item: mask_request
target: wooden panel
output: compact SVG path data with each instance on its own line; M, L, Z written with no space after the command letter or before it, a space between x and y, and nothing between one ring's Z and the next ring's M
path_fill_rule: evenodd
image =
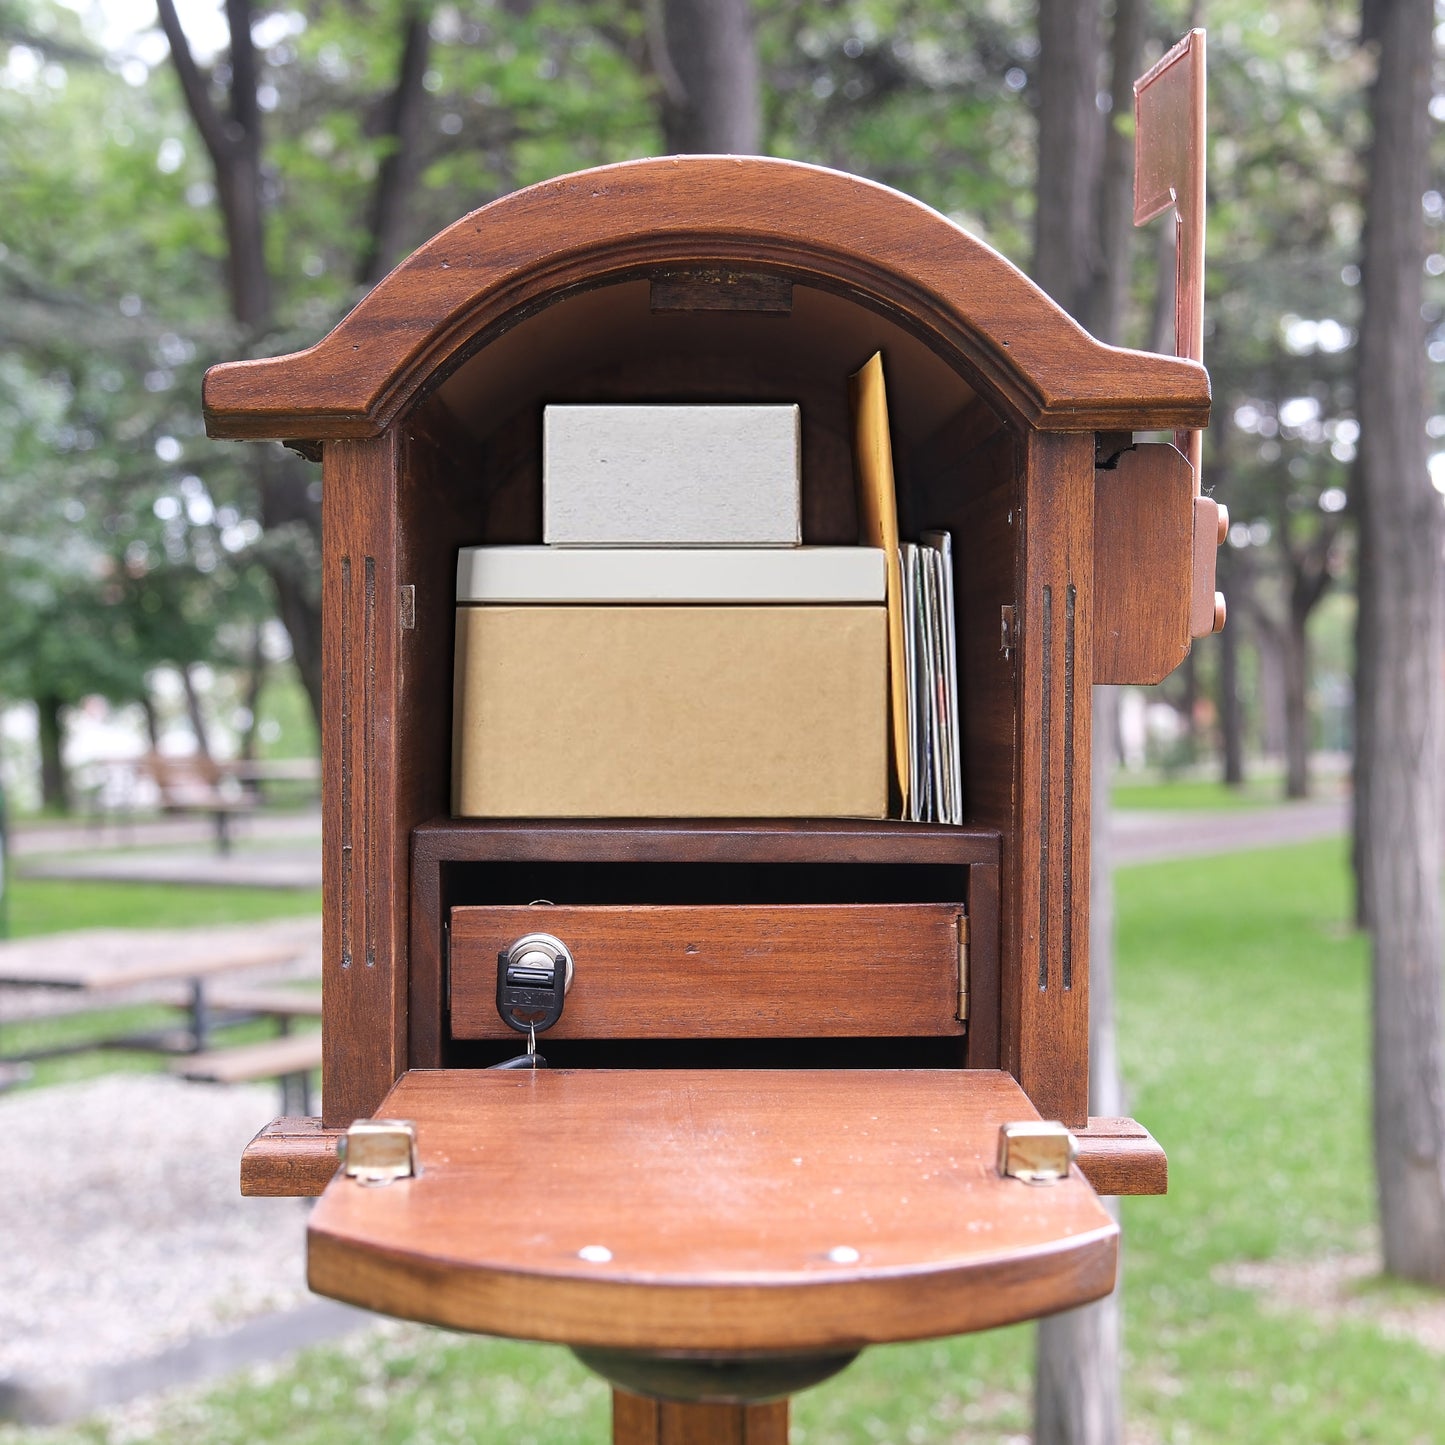
M561 1018L548 1032L548 1038L805 1037L896 1037L958 1034L957 904L797 905L780 906L457 907L450 911L451 1034L465 1039L516 1039L499 1017L495 1003L498 953L527 932L549 932L567 944L575 960L575 977Z
M970 990L966 1064L971 1068L999 1069L1000 999L1000 939L1001 899L999 891L999 869L997 865L975 865L970 868L967 901Z
M613 1445L787 1445L789 1407L786 1401L760 1405L692 1405L646 1399L613 1389Z
M459 541L476 537L475 488L469 485L476 469L467 438L448 425L445 413L429 408L408 420L401 437L403 464L399 488L401 585L411 590L411 626L399 628L398 713L395 721L397 776L393 823L403 858L409 854L411 828L448 807L451 771L451 709L456 547ZM411 896L408 923L407 1067L435 1067L441 1064L440 968L425 959L420 967L409 961L429 939L418 939L419 921L435 926L436 904L432 898Z
M1082 1304L1113 1289L1118 1229L1079 1172L1045 1188L1000 1178L995 1167L999 1125L1038 1117L1013 1079L995 1071L626 1070L409 1072L383 1104L387 1114L417 1121L421 1172L416 1178L376 1190L335 1179L310 1217L308 1275L313 1290L369 1308L453 1328L608 1349L781 1353L846 1350L895 1339L927 1338L991 1327Z
M491 861L750 863L876 863L964 865L999 861L999 835L994 829L864 820L645 820L641 821L477 820L436 819L416 828L414 846L418 860Z
M1227 515L1213 499L1196 497L1193 503L1193 546L1190 615L1190 637L1202 638L1211 635L1221 627L1216 590L1217 551L1227 535Z
M243 1196L295 1197L320 1195L338 1168L337 1143L344 1130L325 1128L317 1117L282 1117L271 1122L254 1137L241 1156L240 1189Z
M398 781L398 602L395 437L388 435L374 441L329 444L324 455L322 619L327 664L323 678L322 777L324 1062L323 1097L327 1123L342 1124L370 1114L405 1067L406 833L398 831L395 815Z
M1154 684L1177 668L1190 649L1191 576L1194 546L1194 477L1187 459L1169 444L1144 444L1120 454L1115 469L1095 472L1093 600L1094 682L1104 684ZM1209 591L1212 623L1213 586L1211 568Z
M273 1121L254 1138L241 1158L241 1191L244 1195L313 1196L321 1194L337 1169L336 1142L342 1131L322 1129L320 1119L284 1118ZM1100 1195L1164 1195L1167 1191L1167 1159L1163 1150L1144 1127L1128 1118L1091 1118L1087 1128L1074 1131L1080 1147L1079 1168Z
M531 186L459 221L411 254L321 343L298 356L234 363L208 372L203 394L211 436L332 438L376 435L473 347L542 300L603 278L697 262L778 271L899 310L1000 406L1034 425L1091 431L1203 426L1208 414L1208 381L1198 363L1111 348L1094 341L1008 262L937 213L892 190L835 172L759 158L676 157L627 163Z
M1165 1152L1148 1131L1131 1118L1090 1117L1087 1128L1074 1131L1079 1147L1078 1167L1100 1195L1162 1195L1168 1192L1168 1167Z
M1091 694L1093 438L1030 434L1024 475L1019 625L1020 704L1017 785L1017 870L1015 887L1005 883L1006 905L1015 909L1017 954L1003 969L1004 1062L1043 1114L1074 1127L1087 1122L1088 1029L1087 964L1088 950Z

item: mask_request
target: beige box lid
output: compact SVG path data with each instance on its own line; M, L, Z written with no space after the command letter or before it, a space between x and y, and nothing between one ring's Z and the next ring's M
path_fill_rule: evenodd
M453 808L459 816L608 817L884 817L887 808L886 619L882 606L483 606L458 608Z

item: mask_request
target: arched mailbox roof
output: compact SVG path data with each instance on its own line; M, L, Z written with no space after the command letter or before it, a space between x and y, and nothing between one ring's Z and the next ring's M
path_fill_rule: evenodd
M630 162L569 175L516 192L467 215L428 241L384 279L317 345L290 356L220 365L205 377L204 406L209 434L228 438L325 440L379 435L498 328L580 287L669 265L706 263L781 269L803 282L854 294L886 309L965 362L981 389L1031 425L1050 430L1202 428L1210 411L1208 376L1197 363L1097 343L1006 259L935 211L887 187L829 169L764 158L676 157Z

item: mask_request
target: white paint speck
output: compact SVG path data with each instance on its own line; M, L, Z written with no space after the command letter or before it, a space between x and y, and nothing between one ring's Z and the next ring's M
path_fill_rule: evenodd
M829 1251L827 1257L831 1262L839 1264L851 1264L859 1262L860 1256L858 1249L849 1246L841 1245L835 1247Z
M578 1258L590 1263L599 1264L610 1262L613 1257L611 1250L604 1245L596 1244L589 1244L578 1250Z

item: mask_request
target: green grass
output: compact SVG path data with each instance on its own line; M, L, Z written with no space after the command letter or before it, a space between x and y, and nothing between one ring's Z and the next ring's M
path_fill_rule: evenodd
M1157 811L1224 811L1276 804L1283 801L1281 782L1276 779L1251 779L1236 789L1210 779L1190 778L1176 780L1147 781L1117 780L1111 791L1112 801L1117 808Z
M1220 1282L1219 1269L1233 1262L1361 1249L1373 1215L1367 1127L1365 950L1345 925L1348 895L1343 844L1333 841L1273 851L1130 868L1118 874L1120 1026L1131 1107L1170 1151L1170 1195L1124 1202L1127 1405L1132 1441L1234 1445L1335 1445L1335 1441L1426 1442L1440 1440L1445 1416L1445 1366L1438 1356L1357 1322L1329 1323ZM382 1338L309 1352L293 1364L162 1403L145 1419L144 1438L168 1445L284 1440L289 1445L336 1445L358 1439L425 1445L462 1441L574 1445L607 1440L607 1395L564 1351L395 1326ZM870 1350L849 1371L795 1401L793 1445L956 1445L1021 1437L1028 1432L1033 1330L1022 1327L969 1338ZM0 1445L66 1445L140 1439L135 1430L94 1421L68 1431L0 1431Z
M96 927L172 928L246 922L321 913L320 889L302 890L35 879L12 877L6 893L9 938Z

